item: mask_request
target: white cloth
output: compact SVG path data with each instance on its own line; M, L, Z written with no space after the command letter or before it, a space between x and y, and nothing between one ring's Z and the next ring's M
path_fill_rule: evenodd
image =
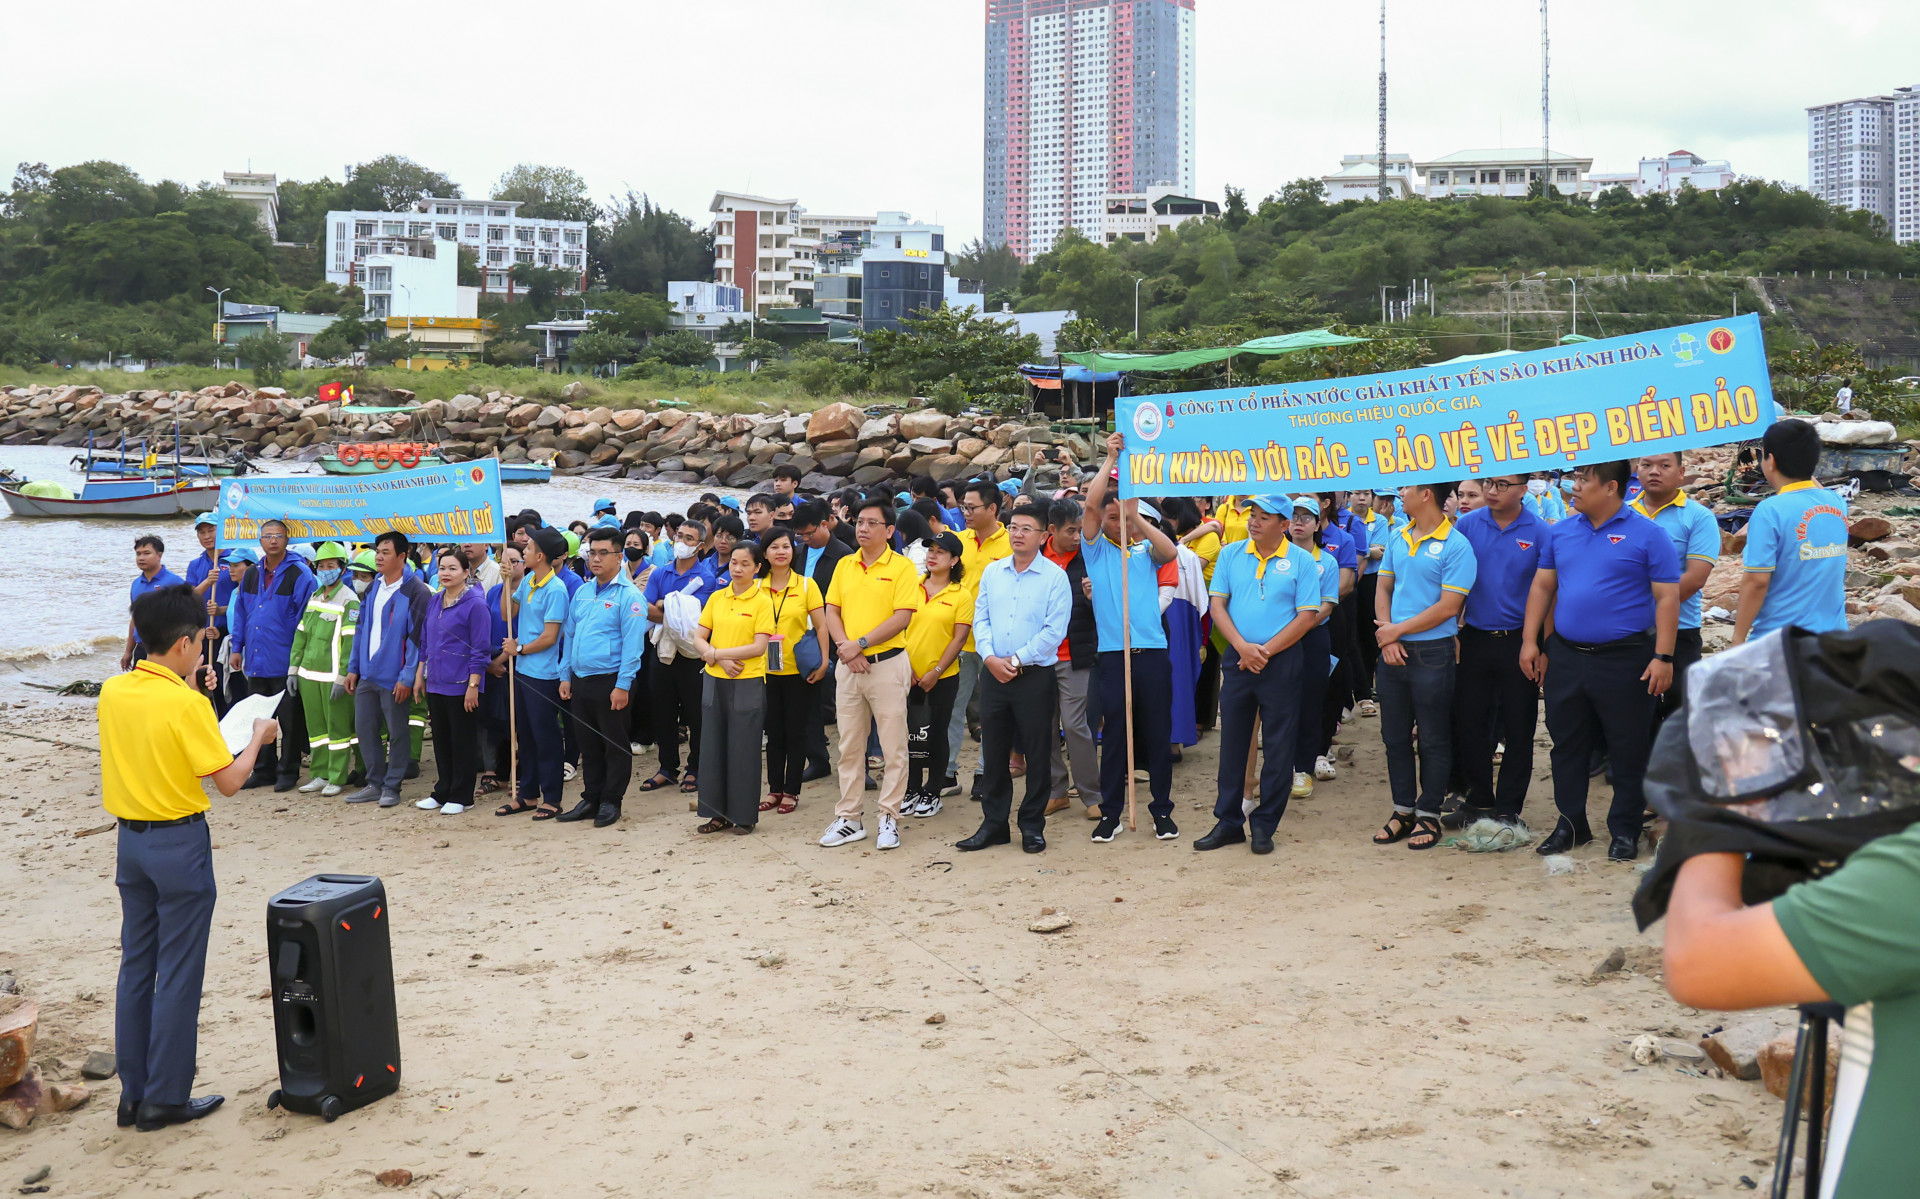
M682 590L666 594L661 600L662 620L655 633L656 652L662 664L671 664L681 653L693 653L703 610L703 606L693 593L698 590L702 580L695 576L689 579Z
M401 578L390 583L382 577L377 586L373 604L372 620L369 640L368 661L379 651L381 644L381 634L383 609L405 581L404 571Z
M1836 409L1843 413L1851 411L1853 396L1853 389L1843 386L1836 394Z

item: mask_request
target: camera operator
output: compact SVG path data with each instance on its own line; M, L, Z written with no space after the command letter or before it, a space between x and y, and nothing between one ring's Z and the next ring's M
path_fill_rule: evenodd
M1867 843L1830 876L1794 886L1773 902L1743 906L1740 891L1747 858L1739 853L1702 853L1681 864L1667 910L1665 981L1674 999L1694 1007L1727 1010L1834 1000L1847 1006L1841 1065L1820 1193L1828 1199L1856 1199L1912 1193L1916 1156L1909 1146L1920 1123L1920 918L1920 824Z

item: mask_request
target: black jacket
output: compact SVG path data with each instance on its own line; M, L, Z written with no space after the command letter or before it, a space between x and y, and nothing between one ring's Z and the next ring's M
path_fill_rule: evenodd
M1092 603L1083 586L1087 576L1082 552L1077 548L1074 555L1063 567L1068 576L1072 603L1067 640L1073 668L1079 670L1091 669L1096 660L1098 637L1097 623Z
M838 563L852 552L839 538L830 536L815 565L809 576L817 585L824 601ZM801 554L811 553L810 549L803 545L800 550Z

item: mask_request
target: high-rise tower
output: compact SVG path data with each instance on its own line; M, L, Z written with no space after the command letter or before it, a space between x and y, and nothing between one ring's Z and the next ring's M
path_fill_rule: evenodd
M1090 235L1100 227L1106 194L1143 192L1160 183L1189 195L1194 189L1194 108L1195 0L986 0L985 159L985 241L1008 244L1024 261L1051 248L1061 230L1070 225Z

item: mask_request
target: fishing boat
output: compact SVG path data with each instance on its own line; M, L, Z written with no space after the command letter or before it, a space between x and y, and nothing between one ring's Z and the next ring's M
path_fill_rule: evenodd
M525 462L500 462L499 467L499 476L501 484L528 484L545 483L551 480L553 469L551 463Z
M447 460L439 453L437 432L426 418L415 415L412 421L421 437L414 440L365 441L348 443L318 459L319 466L325 473L337 475L375 475L393 471L447 465ZM421 405L386 407L345 405L338 410L342 413L388 417L398 414L418 414Z
M149 460L150 455L136 448L124 453L109 451L88 455L75 455L71 462L74 469L88 475L134 477L229 477L247 474L255 468L243 451L236 450L224 457L199 455Z
M14 516L25 517L167 518L185 516L214 510L221 490L218 483L155 478L90 478L77 496L28 494L26 483L0 483L0 493Z

